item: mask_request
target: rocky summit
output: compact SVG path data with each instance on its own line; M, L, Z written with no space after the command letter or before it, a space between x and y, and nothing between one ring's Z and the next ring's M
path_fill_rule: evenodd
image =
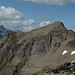
M13 32L8 34L4 36L0 40L0 75L75 75L75 32L74 32L71 30L67 30L63 23L58 21L54 22L54 23L41 28L32 30L33 31L25 32Z

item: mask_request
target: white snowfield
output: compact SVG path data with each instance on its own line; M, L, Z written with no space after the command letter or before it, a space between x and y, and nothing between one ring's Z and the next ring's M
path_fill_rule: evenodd
M64 50L62 54L63 55L64 55L69 51L65 50ZM75 54L75 50L73 51L72 51L70 55L74 55Z
M63 55L64 55L69 51L65 50L64 50L62 54Z
M75 54L75 50L71 52L71 55Z

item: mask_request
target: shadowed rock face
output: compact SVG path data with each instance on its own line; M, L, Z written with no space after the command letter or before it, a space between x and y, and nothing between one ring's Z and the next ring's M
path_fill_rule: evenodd
M41 28L37 29L27 32L13 32L6 35L1 39L0 40L0 75L44 75L51 74L51 71L54 70L55 70L60 66L66 63L70 62L75 59L75 55L70 55L73 50L75 50L75 33L73 31L69 30L67 30L62 22L56 22L54 23ZM62 55L62 52L65 50L69 51L64 55ZM48 72L50 73L47 73Z

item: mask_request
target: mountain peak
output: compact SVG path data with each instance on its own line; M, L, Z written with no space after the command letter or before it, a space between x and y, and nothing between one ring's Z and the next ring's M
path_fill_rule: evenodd
M1 40L0 38L0 75L20 75L18 74L23 75L50 75L52 74L50 73L54 73L51 75L57 75L58 74L54 74L57 73L59 70L59 72L64 71L62 72L67 72L68 70L71 74L72 71L75 71L75 69L75 67L70 66L74 64L69 65L69 67L66 65L64 65L67 61L67 65L70 62L72 63L75 58L75 32L71 32L69 31L65 28L63 23L59 21L57 21L54 23L41 28L27 32L21 32L19 33L13 32L4 36ZM59 73L58 75L61 75L63 74ZM71 71L71 73L70 70L73 69L74 69L74 70Z
M0 25L0 38L1 38L5 35L13 31L11 30L7 29L2 25Z
M3 25L0 25L0 28L6 29L5 28Z
M63 25L64 26L63 22L59 21L55 21L54 24Z

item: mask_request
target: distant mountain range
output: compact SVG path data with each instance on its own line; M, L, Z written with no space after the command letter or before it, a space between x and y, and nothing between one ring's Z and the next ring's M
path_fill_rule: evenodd
M14 31L7 29L2 25L0 25L0 38L2 38L2 36L7 34Z
M0 25L0 38L1 38L5 35L12 32L23 32L19 30L14 31L6 28L2 25Z

